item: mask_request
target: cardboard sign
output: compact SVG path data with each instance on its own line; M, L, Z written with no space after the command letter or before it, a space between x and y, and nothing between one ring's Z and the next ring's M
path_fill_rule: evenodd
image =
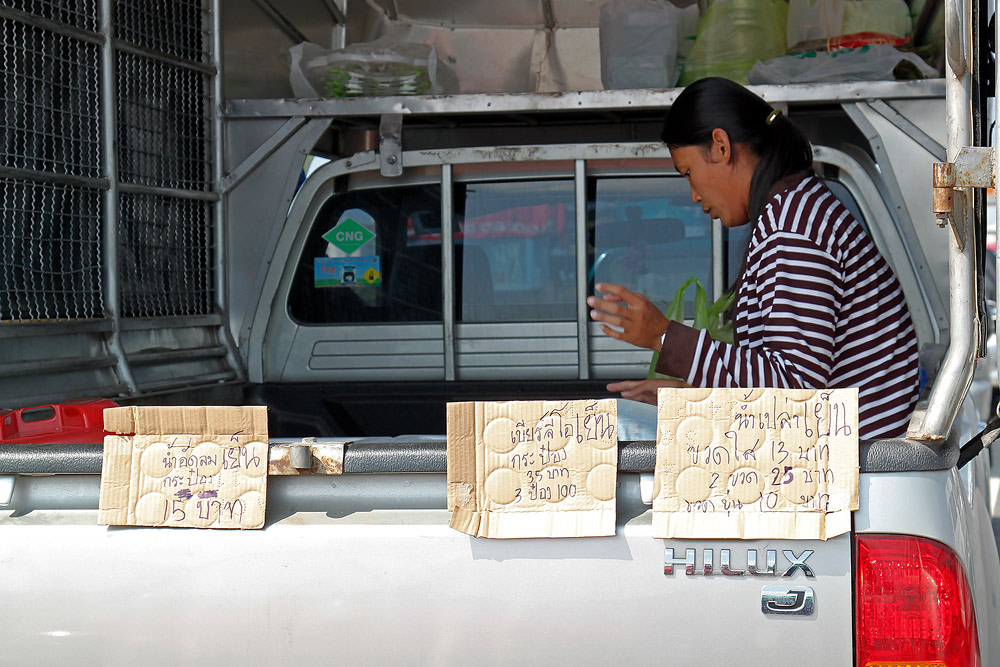
M98 522L104 525L161 526L209 528L260 528L264 524L268 462L267 413L265 407L131 407L110 408L104 411L105 430L119 434L105 437Z
M850 531L851 512L858 509L859 464L858 459L858 393L856 389L812 390L760 389L663 389L658 392L657 450L653 508L653 536L666 538L827 539Z
M599 536L615 534L616 518L617 448L617 402L613 400L601 400L450 403L447 407L448 506L452 513L451 527L477 537L506 538Z

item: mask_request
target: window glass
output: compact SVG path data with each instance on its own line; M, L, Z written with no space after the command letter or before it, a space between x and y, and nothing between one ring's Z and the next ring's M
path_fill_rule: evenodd
M333 196L323 205L313 223L297 266L289 299L290 314L295 320L309 324L364 322L403 322L442 321L440 186L435 184L359 190Z
M575 201L573 180L546 180L458 183L455 187L455 258L458 281L456 293L457 320L467 322L516 322L572 320L576 319L575 278Z
M724 228L723 239L727 264L726 268L727 282L723 287L723 292L735 287L735 281L740 277L747 249L756 221L733 228Z
M711 299L713 291L712 270L712 221L692 200L687 182L677 177L615 177L597 179L594 183L594 259L590 271L591 291L595 282L615 283L642 293L663 309L672 300L674 292L692 276L697 277ZM685 313L688 318L693 316L694 287L689 287L685 294Z
M867 222L861 213L860 208L849 190L842 184L838 181L829 179L824 179L824 183L832 192L845 206L852 215L859 221L866 231L868 230Z

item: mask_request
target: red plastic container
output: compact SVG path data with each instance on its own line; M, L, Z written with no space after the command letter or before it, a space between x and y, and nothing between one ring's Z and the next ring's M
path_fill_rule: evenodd
M103 444L104 432L103 409L118 406L116 402L106 399L87 399L56 404L37 406L8 411L0 411L0 444Z

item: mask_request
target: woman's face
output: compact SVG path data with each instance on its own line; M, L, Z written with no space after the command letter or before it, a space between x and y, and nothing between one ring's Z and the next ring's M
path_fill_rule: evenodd
M671 147L670 152L676 168L688 181L694 202L700 204L703 210L713 218L718 218L725 227L736 227L748 222L749 182L745 171L737 161L733 159L731 148L726 140L725 145L715 142L707 149L700 146Z

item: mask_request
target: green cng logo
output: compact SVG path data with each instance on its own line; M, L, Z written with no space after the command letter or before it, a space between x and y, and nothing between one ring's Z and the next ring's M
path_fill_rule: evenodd
M351 218L347 218L323 235L322 238L349 255L376 236L375 234Z

